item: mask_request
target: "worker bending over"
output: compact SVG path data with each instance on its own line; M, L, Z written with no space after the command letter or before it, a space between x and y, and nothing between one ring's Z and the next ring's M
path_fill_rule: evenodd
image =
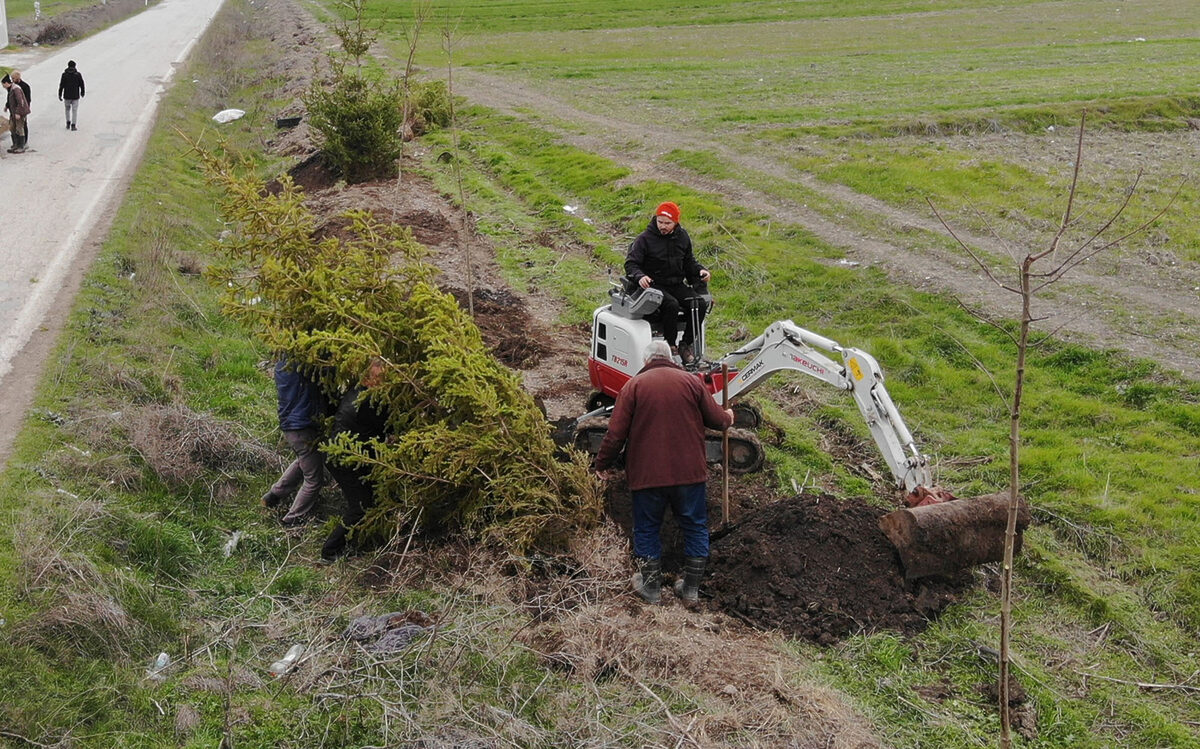
M632 492L633 549L639 571L634 577L634 590L650 604L660 601L662 575L660 530L667 506L671 508L684 539L685 566L683 576L675 585L676 595L686 603L695 603L709 551L709 535L707 523L705 428L724 429L733 424L734 412L719 407L698 378L674 363L668 343L656 339L646 349L643 368L620 391L595 463L596 470L605 480L614 477L611 468L623 445L627 443L625 465L628 486Z

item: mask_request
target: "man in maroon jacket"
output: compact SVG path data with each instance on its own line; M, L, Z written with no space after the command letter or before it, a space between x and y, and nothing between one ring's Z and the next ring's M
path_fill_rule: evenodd
M675 364L666 341L654 340L646 350L644 368L622 388L616 400L609 427L594 463L602 478L612 478L611 466L626 442L626 478L632 494L633 526L633 550L640 570L634 578L634 588L647 602L658 603L661 590L661 551L660 528L667 506L671 507L684 538L685 567L683 576L676 584L675 593L687 603L695 603L709 548L706 495L705 427L724 430L733 424L733 411L720 408L698 378Z

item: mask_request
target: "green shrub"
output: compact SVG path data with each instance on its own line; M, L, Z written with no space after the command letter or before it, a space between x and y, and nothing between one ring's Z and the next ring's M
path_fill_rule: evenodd
M342 53L329 55L330 71L326 77L316 76L303 98L309 113L311 126L321 135L323 152L330 163L350 182L395 174L403 143L401 129L403 122L401 87L396 81L386 82L381 73L370 74L363 66L362 58L374 40L374 33L362 28L364 0L354 0L349 4L355 15L351 22L335 25L334 31L340 39Z
M408 125L413 135L418 135L450 125L452 112L450 93L444 81L429 81L412 84L408 93L409 113Z
M202 154L213 179L227 190L222 211L239 230L219 246L227 260L209 266L210 275L225 291L226 310L249 325L271 350L285 352L291 362L315 375L331 397L355 384L374 359L384 362L382 381L369 390L369 397L386 410L392 439L368 446L344 437L325 447L331 458L370 469L378 503L367 520L382 531L407 525L461 528L474 537L492 540L519 553L598 520L600 497L583 461L559 461L542 414L515 374L491 357L473 320L448 296L430 283L434 272L407 228L381 223L362 211L346 213L349 225L344 234L315 239L315 219L304 206L301 193L286 176L277 194L268 194L255 179L237 176L229 161Z
M401 127L403 115L399 107L400 91L397 85L369 79L359 71L351 72L341 69L324 78L315 79L313 85L303 98L309 112L311 125L321 134L323 151L330 164L351 182L395 174L396 164L402 149Z

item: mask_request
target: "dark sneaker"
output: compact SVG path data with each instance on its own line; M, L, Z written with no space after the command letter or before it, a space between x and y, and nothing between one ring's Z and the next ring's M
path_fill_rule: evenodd
M70 127L70 128L72 131L76 131L77 129L76 125L74 124L73 123Z
M678 354L682 363L685 364L692 364L695 360L692 345L690 344L681 344L678 348Z
M69 130L72 127L70 122L67 122L66 124L66 128Z
M280 504L281 498L270 491L269 491L261 497L261 502L264 507L271 508L275 507Z

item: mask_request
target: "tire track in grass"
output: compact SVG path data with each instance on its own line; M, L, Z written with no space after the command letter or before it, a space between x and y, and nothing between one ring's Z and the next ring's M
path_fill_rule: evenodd
M847 260L878 267L896 281L924 291L949 293L992 316L1015 319L1020 299L990 282L964 252L929 246L915 237L922 231L945 237L945 230L933 215L920 215L842 186L823 182L811 174L789 169L778 152L751 155L734 149L715 139L661 125L586 111L539 88L508 78L466 68L455 71L456 93L476 103L551 131L569 145L604 156L634 171L631 179L660 178L723 196L732 203L767 214L774 220L804 227L824 242L844 252ZM1067 279L1053 287L1053 296L1038 297L1038 315L1047 316L1063 337L1085 344L1121 350L1135 357L1151 359L1190 378L1200 378L1200 358L1195 331L1200 329L1196 289L1200 286L1200 272L1190 267L1167 272L1143 262L1134 273L1102 273L1085 264L1072 270ZM711 151L738 168L772 181L797 185L831 204L832 216L801 203L763 192L736 180L705 177L662 158L673 149ZM962 240L987 257L1011 257L1012 246L995 238L953 227ZM889 237L871 235L854 227L847 215L865 217L865 221L890 228Z

